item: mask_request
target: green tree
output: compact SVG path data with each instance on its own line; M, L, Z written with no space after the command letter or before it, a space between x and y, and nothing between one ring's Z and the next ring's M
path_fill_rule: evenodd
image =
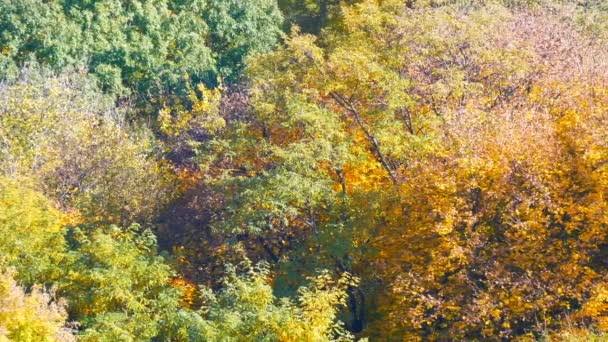
M201 80L214 69L210 50L206 46L206 26L203 20L187 11L175 13L169 7L167 1L58 1L27 0L23 2L5 1L0 2L2 35L0 45L5 53L2 73L5 78L11 70L14 76L16 71L25 61L32 60L55 71L62 71L69 67L85 66L100 82L103 89L114 94L125 95L132 90L141 95L158 94L184 83L184 73L197 80Z
M21 66L27 62L35 62L54 71L64 71L70 68L83 67L98 80L104 92L121 96L133 94L143 107L159 108L159 102L186 97L188 87L203 82L210 86L218 85L219 77L234 81L238 76L245 58L253 53L269 50L278 39L282 19L276 3L271 0L239 2L212 1L146 0L106 0L100 1L78 0L29 0L17 2L2 0L0 6L0 78L18 77Z
M58 294L68 300L70 317L80 323L84 332L81 339L87 341L124 341L149 340L158 335L161 328L168 320L171 315L179 311L179 292L171 286L169 282L174 273L162 257L156 254L156 239L149 230L142 230L137 224L124 229L114 226L73 228L69 235L71 265L65 265L65 274L58 284Z
M276 298L269 283L269 272L267 266L259 265L238 276L234 268L229 268L224 281L224 286L220 291L215 293L207 289L203 290L203 304L202 311L204 319L200 327L205 340L220 341L245 341L249 340L266 341L347 341L353 338L336 319L339 308L345 304L347 296L345 291L347 287L356 284L356 280L346 274L336 281L327 271L322 273L316 277L309 279L311 285L299 288L297 302L286 298Z
M228 0L205 0L201 6L203 9L200 14L205 20L209 28L209 36L210 46L216 59L217 67L220 76L227 81L235 81L241 74L246 58L254 54L270 51L275 45L281 33L283 19L275 0L253 0L248 1Z
M320 33L322 29L328 26L335 25L340 20L341 12L341 6L351 5L358 2L358 0L306 0L302 1L294 0L279 0L279 5L285 16L287 25L297 25L301 28L303 32L316 34Z

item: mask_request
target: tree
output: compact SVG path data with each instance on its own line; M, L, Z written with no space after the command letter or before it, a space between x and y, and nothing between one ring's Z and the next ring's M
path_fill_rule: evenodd
M344 305L347 297L345 290L349 286L356 284L356 280L347 275L337 280L332 279L331 275L326 272L308 280L312 283L307 287L299 288L298 304L287 298L275 298L268 282L268 268L263 265L259 265L243 275L237 275L234 268L229 268L222 290L217 294L207 289L203 291L203 310L205 319L200 326L205 340L232 341L254 340L283 341L344 341L351 340L352 336L346 332L337 320L337 311L340 306Z
M187 11L173 13L167 1L58 1L44 2L37 0L22 2L3 1L0 6L3 17L2 25L4 34L0 45L5 48L5 70L16 70L24 61L33 60L56 71L64 71L68 67L77 67L84 65L99 81L103 89L113 94L123 95L133 90L144 97L146 93L159 94L172 87L178 87L183 81L182 75L187 74L194 79L201 80L214 69L211 54L205 43L206 26L202 19ZM49 41L46 36L56 36L44 31L54 27L63 33Z
M319 34L323 28L335 25L339 22L341 11L341 6L352 5L359 1L347 0L307 0L303 1L287 0L279 0L279 5L286 18L286 22L290 25L296 25L301 28L304 32L308 33Z
M32 182L26 179L15 180L0 177L0 233L3 237L0 243L0 263L13 267L17 272L16 276L19 281L30 286L37 284L47 285L58 279L63 271L60 266L66 260L63 222L67 217L57 210L53 204L38 191L36 191Z
M114 226L74 228L70 233L70 255L73 260L72 264L66 267L66 275L59 281L58 294L66 298L70 304L69 309L70 317L79 322L83 330L82 341L109 341L118 339L126 341L149 340L158 335L163 324L167 324L168 318L179 310L180 295L177 289L172 288L169 282L174 273L164 259L156 254L156 239L149 230L140 231L140 226L134 225L123 229Z
M7 99L0 102L0 152L4 156L0 162L0 171L5 175L13 177L26 176L43 183L45 194L54 199L65 209L77 209L88 223L97 222L129 223L133 221L148 223L169 198L168 193L172 179L166 164L154 158L154 141L150 133L143 128L129 126L126 122L120 108L116 108L108 98L103 96L93 84L80 75L68 74L61 76L51 76L35 71L24 72L21 80L0 86L0 98Z
M222 78L230 83L238 79L244 67L244 62L249 56L270 51L275 45L282 32L281 27L283 19L275 0L238 1L234 0L223 1L219 0L206 0L202 6L200 16L204 18L209 28L209 36L210 46L217 61L217 68Z
M12 276L12 272L3 271L0 275L0 341L15 341L19 342L40 341L75 341L74 336L64 327L66 316L63 302L53 302L51 294L34 287L27 295L22 288L18 286Z
M106 93L118 96L132 95L146 114L153 114L165 102L186 98L188 87L203 83L215 88L219 81L218 77L233 80L238 78L243 59L252 53L266 51L274 45L280 32L281 16L274 1L225 2L219 1L139 0L121 1L55 0L51 1L31 0L19 2L4 0L0 3L0 28L3 33L0 39L0 78L19 77L19 70L24 63L33 62L56 72L83 67L95 78Z
M276 263L290 275L320 264L345 269L362 278L362 294L351 289L352 315L373 304L375 309L364 310L372 335L470 339L497 336L507 338L541 330L534 321L585 307L584 302L602 297L596 255L604 249L604 203L599 199L604 190L602 135L594 131L604 104L602 85L606 73L576 51L598 56L604 43L580 33L575 22L565 20L572 7L553 7L542 14L529 14L501 6L411 8L399 1L367 1L344 9L341 25L328 28L320 38L295 32L281 48L251 62L253 117L241 125L234 138L230 169L219 182L227 196L225 215L218 218L215 227L233 228L243 242L257 236L266 253L256 254ZM602 317L604 310L592 305L579 313L586 319ZM600 286L594 296L589 285ZM577 69L569 62L573 60L581 61ZM594 80L586 87L583 79Z

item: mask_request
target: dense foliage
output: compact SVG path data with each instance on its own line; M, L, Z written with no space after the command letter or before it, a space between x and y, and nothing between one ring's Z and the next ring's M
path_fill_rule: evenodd
M494 1L410 0L249 0L0 0L0 341L176 341L527 340L603 340L608 332L608 8L603 1L499 0Z
M219 78L234 79L242 68L243 60L252 53L268 50L275 44L283 20L276 4L267 0L241 2L237 1L197 0L191 1L169 0L135 0L123 1L55 0L51 1L31 0L20 1L2 0L0 4L0 73L7 77L16 75L24 62L35 62L58 72L77 67L83 67L98 80L101 87L110 94L125 95L132 93L147 100L160 95L184 95L188 85L200 82L216 84Z
M64 303L49 303L51 296L47 293L35 288L31 290L29 294L24 293L23 289L17 286L10 272L5 272L0 275L0 304L2 308L0 312L0 341L75 341L74 336L64 327L66 315L63 307Z

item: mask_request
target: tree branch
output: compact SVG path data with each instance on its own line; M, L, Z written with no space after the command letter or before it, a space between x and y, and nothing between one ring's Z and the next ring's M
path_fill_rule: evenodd
M382 153L378 142L376 138L371 133L367 128L363 122L359 113L354 107L349 100L348 100L343 96L335 92L331 92L330 95L339 105L348 111L352 114L355 121L360 128L364 133L368 140L372 146L372 151L377 159L382 165L389 175L391 179L394 184L398 184L398 181L393 171L385 157Z

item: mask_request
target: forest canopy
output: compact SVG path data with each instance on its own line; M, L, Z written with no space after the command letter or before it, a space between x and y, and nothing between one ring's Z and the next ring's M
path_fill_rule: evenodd
M0 0L0 341L506 341L557 341L602 340L608 337L608 7L602 0L305 0Z

